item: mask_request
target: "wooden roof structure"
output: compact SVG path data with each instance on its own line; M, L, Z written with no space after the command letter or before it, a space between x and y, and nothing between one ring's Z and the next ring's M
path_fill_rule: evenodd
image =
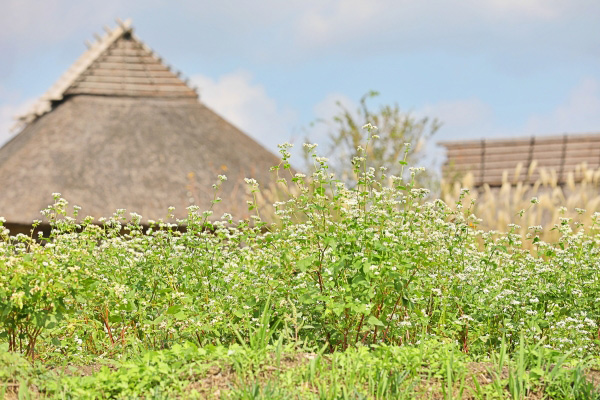
M577 134L506 139L489 139L462 141L448 141L437 143L447 148L447 159L443 167L443 175L447 178L452 179L470 172L474 175L475 186L481 186L487 184L491 187L502 185L505 171L510 182L535 182L544 170L555 175L558 184L565 184L569 173L575 172L578 166L584 164L591 169L600 169L600 133L594 134ZM530 167L536 167L530 171ZM518 176L514 175L518 171Z
M168 206L176 206L175 217L182 218L187 215L187 207L193 204L208 210L214 197L213 185L221 174L228 176L218 195L223 200L213 208L216 218L226 211L241 219L248 216L245 178L255 178L263 187L274 180L268 168L279 163L279 158L201 103L195 90L134 34L129 20L120 24L91 46L21 120L23 126L20 132L0 149L0 214L13 224L30 224L35 219L41 219L40 211L53 202L52 193L59 192L71 204L81 206L80 216L108 217L118 208L143 215L144 220L166 218Z

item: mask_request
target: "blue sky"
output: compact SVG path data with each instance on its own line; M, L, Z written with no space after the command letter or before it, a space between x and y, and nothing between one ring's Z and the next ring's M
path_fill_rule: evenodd
M102 26L115 27L114 18L132 18L136 35L200 88L201 100L268 147L275 150L277 142L292 141L299 144L308 132L314 141L322 141L326 130L311 130L308 124L318 118L329 118L336 112L336 100L352 108L369 89L382 93L373 103L398 103L401 108L420 116L438 117L444 125L433 140L466 139L600 131L600 2L593 0L285 0L160 1L2 0L0 47L0 144L9 139L12 116L25 112L85 50L84 40L93 41L93 33L103 34Z

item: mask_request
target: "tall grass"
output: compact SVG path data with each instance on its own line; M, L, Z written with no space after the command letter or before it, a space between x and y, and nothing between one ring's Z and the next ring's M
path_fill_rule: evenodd
M539 179L532 183L516 182L514 178L520 176L523 167L519 165L513 172L505 171L502 185L498 188L492 188L486 184L478 188L474 184L474 176L470 173L456 181L443 180L441 186L441 199L453 208L460 200L464 204L470 204L471 200L475 200L470 210L480 219L479 228L486 231L493 230L504 232L511 231L525 237L536 231L541 240L554 243L562 234L554 227L567 219L571 228L576 229L580 226L590 227L594 213L600 211L600 169L590 169L583 163L573 172L568 173L565 184L560 185L555 171L539 169ZM527 174L530 178L537 169L533 162ZM462 189L468 189L468 194L461 199ZM532 202L537 204L532 208Z

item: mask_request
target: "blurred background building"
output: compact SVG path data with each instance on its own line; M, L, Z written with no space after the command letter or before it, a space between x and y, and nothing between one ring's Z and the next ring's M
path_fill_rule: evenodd
M52 193L58 192L73 205L82 207L80 216L107 217L120 208L143 215L143 221L164 219L170 206L175 207L174 215L177 219L187 217L187 206L196 205L202 210L212 209L218 218L225 210L239 218L248 218L248 210L245 178L254 178L266 186L272 179L269 168L279 163L279 159L251 138L200 102L196 90L178 72L173 70L134 34L130 22L126 20L99 38L21 119L21 131L0 149L0 180L3 189L0 198L0 215L6 218L12 231L25 229L33 220L41 219L40 211L53 202ZM227 177L217 194L213 188L220 174ZM223 199L220 203L212 204L217 196Z

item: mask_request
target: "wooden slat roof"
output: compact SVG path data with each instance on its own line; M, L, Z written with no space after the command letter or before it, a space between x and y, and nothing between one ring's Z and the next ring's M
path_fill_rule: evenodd
M471 172L474 176L476 186L487 184L491 186L498 186L502 184L503 175L506 170L511 181L535 182L540 176L542 169L557 175L557 183L561 184L565 182L569 173L575 171L578 165L586 164L588 168L596 169L600 167L600 132L590 134L568 134L557 136L532 137L508 139L491 139L460 141L448 141L438 143L447 148L447 159L443 167L443 175L448 178L456 177ZM518 165L522 167L519 174L514 176ZM529 167L536 165L535 170L529 175Z
M107 29L107 34L92 45L88 49L69 69L40 99L29 112L19 118L25 125L52 110L53 106L71 95L89 95L139 97L184 98L196 99L198 96L195 88L190 87L187 82L180 78L180 73L171 71L170 67L164 64L162 59L138 38L133 33L130 20L121 23L113 30Z

